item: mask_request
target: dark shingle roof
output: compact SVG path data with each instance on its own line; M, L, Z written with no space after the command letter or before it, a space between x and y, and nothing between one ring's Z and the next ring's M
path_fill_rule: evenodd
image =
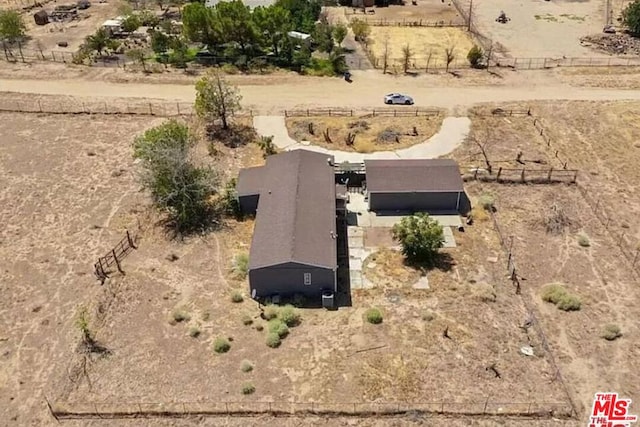
M334 237L336 232L336 216L335 184L333 168L328 162L328 155L304 150L296 150L269 157L260 176L261 185L256 220L250 254L249 268L253 269L291 262L311 265L333 269L337 267L336 241Z
M383 192L464 192L463 183L458 165L455 161L448 159L397 159L393 160L365 160L367 189L370 193Z
M241 169L239 173L236 188L237 193L239 197L255 195L259 195L262 184L265 167L262 166Z

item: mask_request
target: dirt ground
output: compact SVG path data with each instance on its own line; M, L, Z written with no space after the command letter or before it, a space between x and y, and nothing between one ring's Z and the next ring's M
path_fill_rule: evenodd
M388 7L383 7L373 8L375 14L363 14L360 10L356 9L355 15L352 8L345 7L344 10L348 19L358 18L366 20L374 25L381 21L397 22L408 21L420 21L432 23L440 22L451 23L462 23L463 19L457 12L455 8L450 2L444 3L436 2L432 0L418 0L417 5L413 5L409 2L405 5L391 5Z
M50 51L59 52L75 53L86 37L96 31L105 20L117 17L121 1L111 1L103 4L95 0L88 9L78 11L79 19L63 23L51 22L43 26L36 25L32 15L40 9L23 13L24 19L27 26L27 34L30 38L25 48L34 51L41 49L45 55L50 55ZM53 2L45 5L44 9L48 12L52 12L59 3ZM62 40L68 43L68 47L61 47L56 44Z
M474 13L476 26L481 33L500 47L496 52L503 51L508 57L531 58L588 57L598 57L603 55L580 45L580 37L594 33L600 33L605 23L604 1L577 1L563 0L550 2L540 1L527 1L518 3L508 0L474 1ZM495 22L500 12L504 11L510 20L505 24ZM463 7L468 7L470 0L459 0Z
M346 151L367 152L393 150L407 147L425 141L434 135L442 126L443 114L432 117L384 117L380 116L374 117L370 115L358 117L293 117L285 119L290 136L297 141L306 140L318 145L328 148ZM347 145L347 138L349 134L356 136L353 145ZM328 143L324 137L325 130L329 130L329 135L333 143ZM310 125L313 129L313 134L310 133ZM414 136L414 127L418 134Z
M514 153L519 149L523 151L528 167L557 167L567 159L570 167L579 169L578 186L487 185L467 184L468 190L492 194L496 201L497 217L504 236L512 236L516 263L524 288L539 311L540 318L572 393L583 409L590 406L594 390L607 389L621 390L632 399L640 395L636 367L640 360L637 350L638 327L627 319L633 318L638 293L630 261L618 249L621 233L625 234L623 242L632 253L639 240L638 227L632 216L638 208L634 198L637 175L635 170L638 134L637 103L598 103L558 102L527 104L533 111L533 117L472 117L472 137L451 155L463 164L484 164L474 137L480 137L481 142L489 134L486 150L497 164L514 165ZM565 313L542 301L539 294L543 285L559 281L582 300L583 306L579 312ZM550 206L555 203L564 211L570 222L563 233L557 236L546 233L543 223L550 214ZM626 331L624 339L611 343L599 337L606 323L614 323ZM534 117L540 119L551 138L551 147L547 145L533 126ZM599 203L599 219L580 192L580 187L589 194L593 202ZM587 235L590 247L582 247L576 242L580 233ZM523 107L519 105L501 105L503 109ZM475 109L486 112L496 105ZM603 224L605 216L611 219L607 227ZM529 160L543 160L543 165Z
M473 47L474 43L464 29L452 27L444 28L404 27L384 27L372 26L371 31L371 47L373 54L381 64L385 47L385 39L389 39L389 52L390 64L400 66L403 56L403 47L408 44L414 55L411 60L412 68L425 68L430 53L429 66L436 68L444 68L446 62L445 49L454 47L455 63L463 63L468 64L466 57L469 50Z

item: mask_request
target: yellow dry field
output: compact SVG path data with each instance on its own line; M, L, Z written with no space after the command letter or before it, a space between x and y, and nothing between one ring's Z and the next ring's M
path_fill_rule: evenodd
M287 128L290 136L298 141L309 141L313 144L332 149L365 153L379 151L395 150L408 147L425 141L432 137L442 126L443 114L434 117L422 116L400 117L374 117L370 115L359 117L294 117L286 119ZM353 144L349 145L347 141L349 134L355 137ZM327 130L331 142L326 140L325 134Z
M445 67L445 48L454 47L454 63L467 62L466 57L470 49L474 46L474 42L464 30L460 28L382 27L371 27L371 49L374 56L380 61L384 57L385 39L389 39L389 56L391 65L400 64L403 56L402 48L408 45L413 52L412 63L419 68L424 67L431 51L430 67Z

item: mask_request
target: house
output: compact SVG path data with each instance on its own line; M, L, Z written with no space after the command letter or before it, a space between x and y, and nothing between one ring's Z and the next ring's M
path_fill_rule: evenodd
M312 41L311 35L304 33L296 31L289 31L287 34L289 38L293 39L296 43L310 44Z
M366 186L368 197L369 209L373 211L405 211L414 212L423 211L431 213L452 212L467 213L470 209L470 202L464 191L463 183L458 165L455 161L448 159L398 159L394 160L365 160Z
M113 19L105 20L101 26L101 27L105 29L110 32L110 34L114 35L119 34L123 32L122 24L125 18L120 16Z
M336 192L333 158L324 154L303 150L295 150L268 157L265 166L244 169L239 173L237 189L241 209L245 214L256 214L255 227L249 255L249 284L252 297L261 298L277 295L286 296L297 294L319 299L324 292L336 293L337 289Z

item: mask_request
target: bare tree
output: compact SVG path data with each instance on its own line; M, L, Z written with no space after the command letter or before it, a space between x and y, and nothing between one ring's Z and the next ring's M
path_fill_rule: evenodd
M455 58L455 54L454 52L455 46L451 46L445 49L446 71L447 72L449 71L449 67L451 63Z
M492 172L492 165L489 157L488 150L495 142L495 138L493 136L492 131L490 127L485 127L482 131L476 130L470 138L470 141L474 143L478 147L480 151L478 154L481 154L484 160L488 173L491 174Z
M409 45L410 44L406 44L402 49L403 66L403 70L405 74L408 72L409 67L412 57L413 59L414 54Z
M425 69L425 73L427 73L429 68L429 67L433 52L432 48L431 47L428 51L427 56L427 60Z
M383 63L383 74L386 74L388 67L389 63L390 51L389 41L389 37L387 35L384 40L382 57Z

